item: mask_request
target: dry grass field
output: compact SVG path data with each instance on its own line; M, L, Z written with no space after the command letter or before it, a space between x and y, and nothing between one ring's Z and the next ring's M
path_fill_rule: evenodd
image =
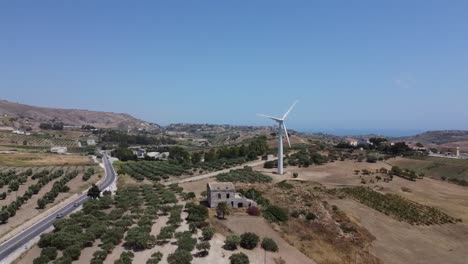
M4 154L0 154L0 166L79 166L90 165L94 162L87 156L80 155L74 154L66 155L62 155L43 153L26 153L22 152L20 153Z
M387 162L372 163L349 161L339 161L319 166L312 166L308 168L288 167L288 178L294 171L299 174L298 180L317 182L329 188L349 186L367 186L384 193L391 193L400 195L406 198L424 205L432 206L451 216L462 219L463 223L440 225L442 226L414 226L394 219L350 199L334 200L330 201L338 206L358 224L369 231L376 239L371 244L369 251L385 263L468 263L468 219L468 188L426 177L413 182L397 177L388 183L382 181L371 183L361 184L361 175L355 175L354 170L368 170L373 172L382 167L389 169L393 164L404 167L411 163L414 170L425 166L417 163L422 161L403 159L392 159ZM257 170L265 170L259 166Z
M387 162L393 166L398 166L402 168L406 168L411 169L419 173L424 173L428 177L436 179L441 179L442 177L451 178L455 178L468 180L468 160L459 159L455 159L435 157L422 157L417 159L415 158L399 158L391 159Z

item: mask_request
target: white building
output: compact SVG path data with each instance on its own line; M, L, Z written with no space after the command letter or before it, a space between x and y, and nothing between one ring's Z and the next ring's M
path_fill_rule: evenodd
M358 144L358 140L351 138L346 138L345 141L347 143L351 146L352 146L356 147Z
M244 207L257 206L256 202L243 196L239 193L236 192L234 185L230 182L211 182L207 184L207 200L210 208L216 208L220 202L226 202L230 206L234 208L240 208Z
M13 130L12 133L20 135L25 135L25 132L20 130Z
M167 159L169 156L169 152L149 152L145 154L148 155L146 156L156 159Z
M90 146L95 146L96 144L95 140L93 139L88 139L87 141L87 145Z
M62 147L58 146L56 147L52 147L50 150L50 152L59 154L63 154L67 153L67 147Z

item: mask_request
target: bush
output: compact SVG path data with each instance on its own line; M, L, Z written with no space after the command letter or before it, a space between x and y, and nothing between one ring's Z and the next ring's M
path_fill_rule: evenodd
M229 257L230 263L231 264L248 264L250 263L248 257L248 256L243 253L236 253L232 255Z
M184 250L179 250L181 251L175 251L177 252L168 255L167 262L169 263L186 264L190 264L193 258L190 252L188 252Z
M251 206L247 208L247 213L252 216L259 216L260 214L260 209L258 207L254 206Z
M296 218L298 218L300 215L299 211L294 211L291 213L291 217Z
M378 159L376 156L372 155L368 155L367 158L367 162L370 163L376 163Z
M33 262L33 264L45 264L49 263L49 258L43 255L39 256L39 257L34 259Z
M205 227L203 228L202 229L202 236L203 240L211 240L212 236L213 238L214 233L215 233L213 228L209 227Z
M81 254L81 248L77 245L73 245L68 247L63 251L63 255L69 257L73 260L78 260Z
M265 209L265 210L263 214L265 218L271 221L276 222L284 222L288 220L288 213L287 209L282 208L277 206L271 205Z
M57 256L57 248L53 247L46 247L42 249L41 254L42 256L46 256L49 260L55 260Z
M248 249L252 249L256 247L259 241L259 238L255 233L247 232L240 236L240 246L243 248Z
M163 255L160 251L156 252L152 254L150 259L147 260L146 264L158 264L162 259Z
M196 245L197 250L201 251L205 254L202 256L206 256L207 255L209 250L211 247L210 243L207 241L203 241L205 242L202 242Z
M239 236L234 234L227 236L225 242L224 249L229 250L236 250L239 245L241 240Z
M313 212L309 212L308 214L307 212L306 219L310 221L311 220L315 220L317 217L316 216Z
M114 264L132 264L132 261L134 257L134 253L131 251L126 251L122 252L118 260L115 261Z
M188 231L184 231L186 232L176 233L177 241L178 248L176 249L179 251L185 251L190 252L194 249L197 242L197 240L196 238L192 238L192 234Z
M276 252L278 251L278 247L274 240L270 238L263 238L261 245L262 248L267 251Z
M293 173L293 178L297 178L298 177L298 173L296 172Z

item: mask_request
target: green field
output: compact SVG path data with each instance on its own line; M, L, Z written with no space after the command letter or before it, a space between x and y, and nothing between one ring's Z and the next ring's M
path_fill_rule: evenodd
M444 179L442 178L451 179L468 180L468 160L456 159L433 157L414 157L410 158L405 158L391 159L387 162L393 166L399 166L400 168L413 170L417 173L424 173L426 177L437 179Z

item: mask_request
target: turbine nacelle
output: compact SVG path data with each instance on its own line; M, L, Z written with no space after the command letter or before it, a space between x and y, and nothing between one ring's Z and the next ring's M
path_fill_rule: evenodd
M291 146L287 130L285 125L284 122L286 118L297 103L299 101L295 101L288 110L283 116L282 118L275 117L261 114L256 114L259 116L271 119L277 122L279 126L279 132L284 129L284 133L286 137L289 147L291 147ZM279 134L281 134L280 132Z

